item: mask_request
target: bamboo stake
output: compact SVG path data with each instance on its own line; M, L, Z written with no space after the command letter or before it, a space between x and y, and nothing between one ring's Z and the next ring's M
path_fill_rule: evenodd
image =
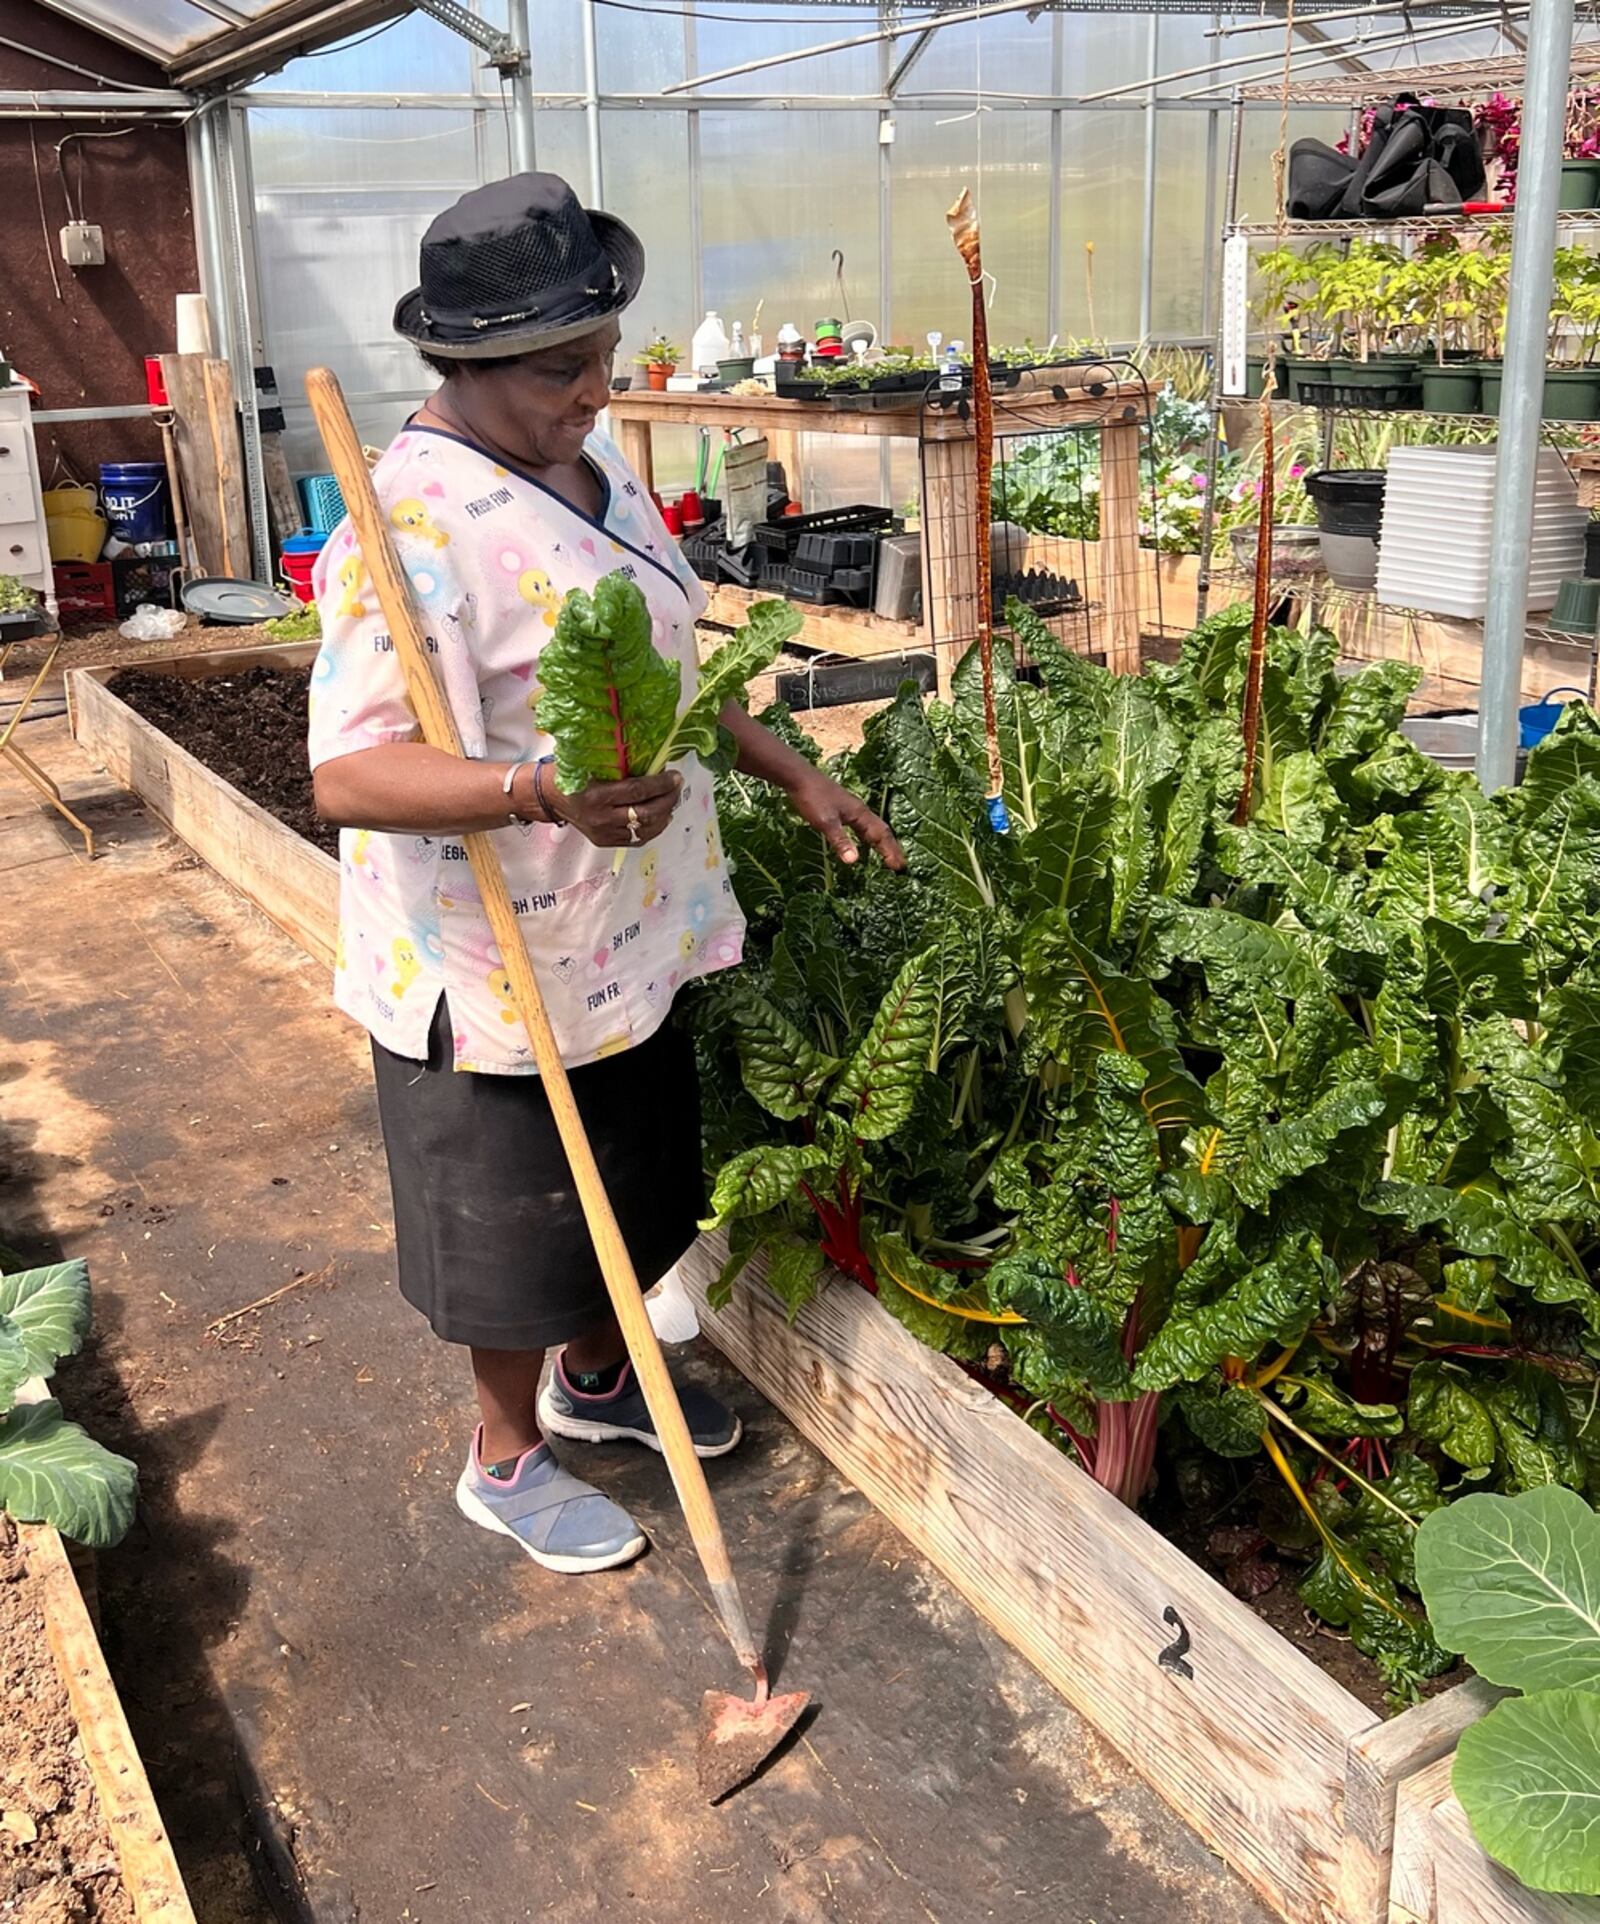
M539 1070L612 1302L717 1609L736 1656L756 1679L758 1705L767 1701L767 1675L732 1571L724 1536L627 1249L584 1127L531 964L494 843L484 831L464 836L469 863ZM305 378L308 396L405 678L408 696L427 743L459 758L463 753L458 729L426 654L422 624L409 579L400 567L336 376L328 369L311 369Z

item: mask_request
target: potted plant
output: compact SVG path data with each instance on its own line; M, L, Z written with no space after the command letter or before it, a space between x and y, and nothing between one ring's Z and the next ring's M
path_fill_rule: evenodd
M1481 399L1481 376L1469 334L1478 309L1468 282L1469 253L1452 236L1428 240L1405 267L1405 283L1419 337L1429 348L1419 365L1423 408L1436 413L1477 413Z
M1568 94L1565 151L1561 172L1559 207L1569 210L1588 210L1600 205L1600 110L1600 91L1581 87L1571 89Z
M1582 247L1568 245L1556 249L1548 340L1543 413L1547 419L1590 420L1600 414L1600 368L1592 364L1596 346L1600 344L1600 263Z
M45 625L44 613L35 592L14 576L0 574L0 646L40 633Z
M635 364L645 369L649 389L663 392L681 357L681 349L663 335L656 335L635 358Z
M1403 259L1392 246L1357 242L1342 255L1334 252L1320 263L1320 306L1345 352L1332 357L1329 372L1336 385L1356 390L1369 406L1400 405L1416 381L1418 358L1390 345L1405 310L1400 299Z
M1254 262L1262 288L1260 310L1264 332L1280 336L1279 386L1284 398L1297 399L1302 368L1315 365L1311 349L1317 313L1321 258L1337 251L1322 243L1303 254L1290 247L1278 247L1262 254ZM1253 381L1247 381L1247 393L1260 394L1265 364L1258 364L1260 372L1252 368Z

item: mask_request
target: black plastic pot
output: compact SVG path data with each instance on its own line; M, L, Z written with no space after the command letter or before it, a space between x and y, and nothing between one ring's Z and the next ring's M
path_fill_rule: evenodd
M1386 478L1384 470L1326 469L1305 475L1304 485L1315 506L1319 532L1340 536L1377 537L1381 524Z
M46 618L43 609L30 610L17 610L0 614L0 645L10 644L44 632L46 625Z
M1584 574L1586 578L1600 578L1600 517L1592 516L1585 530Z

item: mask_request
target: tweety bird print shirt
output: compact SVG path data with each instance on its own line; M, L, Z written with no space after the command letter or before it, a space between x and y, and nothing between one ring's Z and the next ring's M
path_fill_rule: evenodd
M682 664L681 708L695 691L695 621L706 599L637 479L605 436L591 436L587 449L605 500L593 520L537 482L443 431L409 425L379 460L372 479L424 617L426 635L468 756L499 762L543 756L554 745L535 725L539 657L565 594L621 569L646 595L657 650ZM675 817L660 837L624 854L590 844L576 828L510 824L492 833L565 1063L572 1068L642 1043L661 1025L683 983L740 961L744 926L723 858L711 777L692 755L678 765L686 780ZM341 908L335 978L337 1004L393 1053L423 1061L439 996L447 996L457 1069L493 1073L536 1073L460 837L345 830L341 835ZM333 532L317 563L315 586L324 637L311 682L309 743L311 766L382 744L419 739L400 667L349 521Z

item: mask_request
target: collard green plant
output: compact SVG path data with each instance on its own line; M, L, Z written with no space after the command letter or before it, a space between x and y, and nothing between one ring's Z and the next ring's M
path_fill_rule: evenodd
M89 1284L86 1264L77 1260L0 1276L0 1509L22 1521L50 1523L62 1533L95 1548L111 1547L126 1533L134 1512L137 1474L133 1464L107 1450L63 1416L60 1405L51 1399L18 1403L18 1393L29 1380L49 1376L60 1357L76 1353L89 1326Z
M690 751L709 759L717 747L720 710L729 699L741 698L749 679L771 665L785 642L800 630L802 618L786 601L754 603L745 626L711 656L701 669L695 693L680 716L682 666L658 653L652 641L652 615L642 592L626 575L616 571L599 580L592 596L576 588L565 596L552 638L538 658L537 724L555 740L555 775L561 790L573 794L593 781L610 782L660 771Z
M819 1287L830 1263L975 1372L1130 1503L1145 1495L1158 1445L1257 1461L1283 1482L1262 1526L1305 1570L1301 1594L1403 1681L1447 1663L1416 1602L1412 1553L1418 1522L1463 1488L1559 1485L1600 1497L1595 1350L1600 1341L1600 975L1600 722L1578 705L1532 757L1521 789L1493 797L1431 763L1397 732L1417 671L1392 662L1341 678L1330 635L1269 635L1258 762L1246 825L1235 827L1248 610L1227 610L1188 637L1177 663L1121 679L1083 661L1014 603L1008 616L1038 680L999 669L998 708L1011 836L985 824L981 689L969 656L945 706L904 690L836 771L886 813L907 851L908 874L829 870L813 837L759 784L724 779L722 829L751 929L745 971L699 992L708 1150L732 1279L757 1250L792 1307Z
M1461 1736L1452 1770L1452 1785L1483 1847L1533 1889L1593 1895L1600 1890L1600 1612L1600 1517L1583 1497L1554 1483L1511 1497L1472 1495L1427 1519L1417 1537L1417 1579L1440 1642L1463 1656L1485 1679L1527 1693L1500 1703Z

